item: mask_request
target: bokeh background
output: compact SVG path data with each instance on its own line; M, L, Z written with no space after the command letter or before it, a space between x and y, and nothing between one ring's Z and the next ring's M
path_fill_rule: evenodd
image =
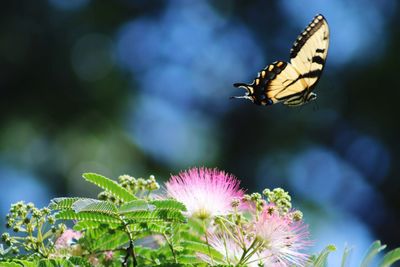
M174 0L168 1L123 0L115 1L73 0L51 0L47 1L4 1L0 10L0 213L3 218L11 203L23 199L44 207L55 196L97 195L96 189L81 179L82 172L97 172L113 178L126 173L140 178L153 174L165 181L170 175L192 166L218 167L236 175L248 192L281 186L290 191L296 206L304 211L306 222L310 224L316 251L333 242L341 250L347 244L355 248L352 258L354 265L372 241L380 238L390 249L400 245L400 158L398 103L400 95L399 73L400 61L399 3L395 0L346 0L214 1ZM287 60L291 44L316 13L321 13L327 18L331 32L330 48L324 73L316 91L319 100L299 108L288 108L283 106L259 107L247 101L229 100L230 96L244 93L232 87L233 82L251 82L259 70L275 60ZM341 251L330 257L336 267Z

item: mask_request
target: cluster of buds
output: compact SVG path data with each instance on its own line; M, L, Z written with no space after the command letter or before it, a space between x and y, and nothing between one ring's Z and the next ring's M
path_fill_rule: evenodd
M60 224L56 225L56 219L51 213L50 209L45 207L41 209L36 208L33 203L25 203L21 201L12 205L9 212L6 216L6 228L12 229L13 232L26 234L26 236L20 234L17 236L12 236L8 233L2 234L1 239L7 245L11 247L11 251L18 253L20 248L22 248L26 251L37 252L43 255L47 255L50 251L45 247L52 247L53 243L52 239L66 228L64 224Z
M271 191L270 189L266 189L263 191L263 195L267 198L268 203L274 204L279 210L280 212L284 213L284 214L289 212L292 207L290 194L281 188L276 188Z

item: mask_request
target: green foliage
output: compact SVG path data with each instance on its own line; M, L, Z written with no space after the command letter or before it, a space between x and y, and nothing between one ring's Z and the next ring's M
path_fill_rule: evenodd
M95 222L110 223L121 223L120 219L116 218L113 216L108 215L95 212L81 212L77 213L72 210L64 210L57 213L56 213L55 217L60 220L66 220L87 221Z
M381 242L379 241L375 241L369 248L366 253L362 262L361 263L360 267L366 267L371 266L370 264L374 257L380 252L386 248L386 245L381 245Z
M266 202L274 204L267 209L268 213L281 213L297 221L301 220L302 215L300 211L291 211L290 195L282 189L264 190L265 201L260 193L247 194L241 199L232 199L233 213L225 216L217 216L211 220L187 216L185 204L173 199L154 199L151 193L160 187L152 175L149 179L137 178L126 175L120 176L117 182L95 173L85 173L84 179L96 185L104 191L99 194L99 199L75 197L71 198L56 198L50 201L49 208L37 209L33 204L20 202L13 205L7 217L7 226L17 232L20 236L13 236L8 233L2 234L2 241L6 246L0 245L0 266L11 267L28 266L50 267L61 266L67 267L78 266L86 267L93 266L166 266L175 267L232 266L227 251L222 252L211 246L208 241L209 229L223 229L227 235L222 239L237 239L245 249L238 257L236 266L245 266L258 249L266 245L249 233L249 226L245 223L250 219L236 211L242 200L256 207L255 212L256 219L261 213ZM325 267L330 253L337 249L330 244L319 254L311 257L307 267ZM369 249L360 267L369 267L378 255L386 246L377 241ZM381 260L380 267L388 267L400 259L400 249L395 249L386 254ZM346 248L343 254L342 267L351 266L348 261L351 249ZM63 221L74 222L73 229L67 231ZM253 240L248 246L244 239Z
M383 251L386 247L386 245L382 245L380 241L375 241L369 248L366 252L364 257L359 266L362 267L371 267L377 265L372 265L372 263L377 257L379 253ZM311 261L308 267L323 267L327 266L327 259L330 253L335 251L337 249L331 245L325 248L319 255L313 256ZM393 250L386 253L380 262L379 267L387 267L391 266L396 262L400 260L400 248L398 248ZM343 254L341 267L348 266L356 266L349 262L349 255L352 250L346 247Z
M317 257L314 257L311 259L312 261L309 266L316 267L325 267L327 264L327 259L330 253L336 251L336 247L332 245L328 245Z
M380 265L380 267L388 267L395 263L396 262L400 260L400 247L389 252L384 256L382 261Z
M92 173L85 173L84 175L83 173L83 178L87 181L92 183L101 188L112 195L114 197L119 200L124 201L126 202L131 201L136 199L136 197L126 189L120 185L116 182L108 178L98 174Z
M345 248L342 256L341 267L346 267L350 266L348 262L352 249L346 246Z
M190 251L196 252L207 255L211 255L212 257L216 262L223 263L223 260L224 256L220 253L214 249L208 246L202 242L190 241L185 241L180 244L187 250L191 250Z

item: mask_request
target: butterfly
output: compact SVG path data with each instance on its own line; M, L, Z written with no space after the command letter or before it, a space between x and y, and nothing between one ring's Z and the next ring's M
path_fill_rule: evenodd
M329 44L329 28L326 20L321 14L317 14L303 32L298 36L291 49L290 54L290 62L277 61L269 65L259 72L258 75L251 84L241 83L234 83L235 87L247 89L245 96L235 96L231 98L241 98L248 99L258 105L271 105L281 102L285 105L290 106L299 106L316 99L317 95L313 91L322 73L326 60Z

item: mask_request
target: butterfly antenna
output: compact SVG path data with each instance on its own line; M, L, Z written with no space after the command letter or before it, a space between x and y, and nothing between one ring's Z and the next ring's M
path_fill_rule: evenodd
M245 95L243 96L231 96L230 99L250 99L250 97Z
M241 87L245 87L250 86L248 84L244 83L234 83L233 86L237 88Z

